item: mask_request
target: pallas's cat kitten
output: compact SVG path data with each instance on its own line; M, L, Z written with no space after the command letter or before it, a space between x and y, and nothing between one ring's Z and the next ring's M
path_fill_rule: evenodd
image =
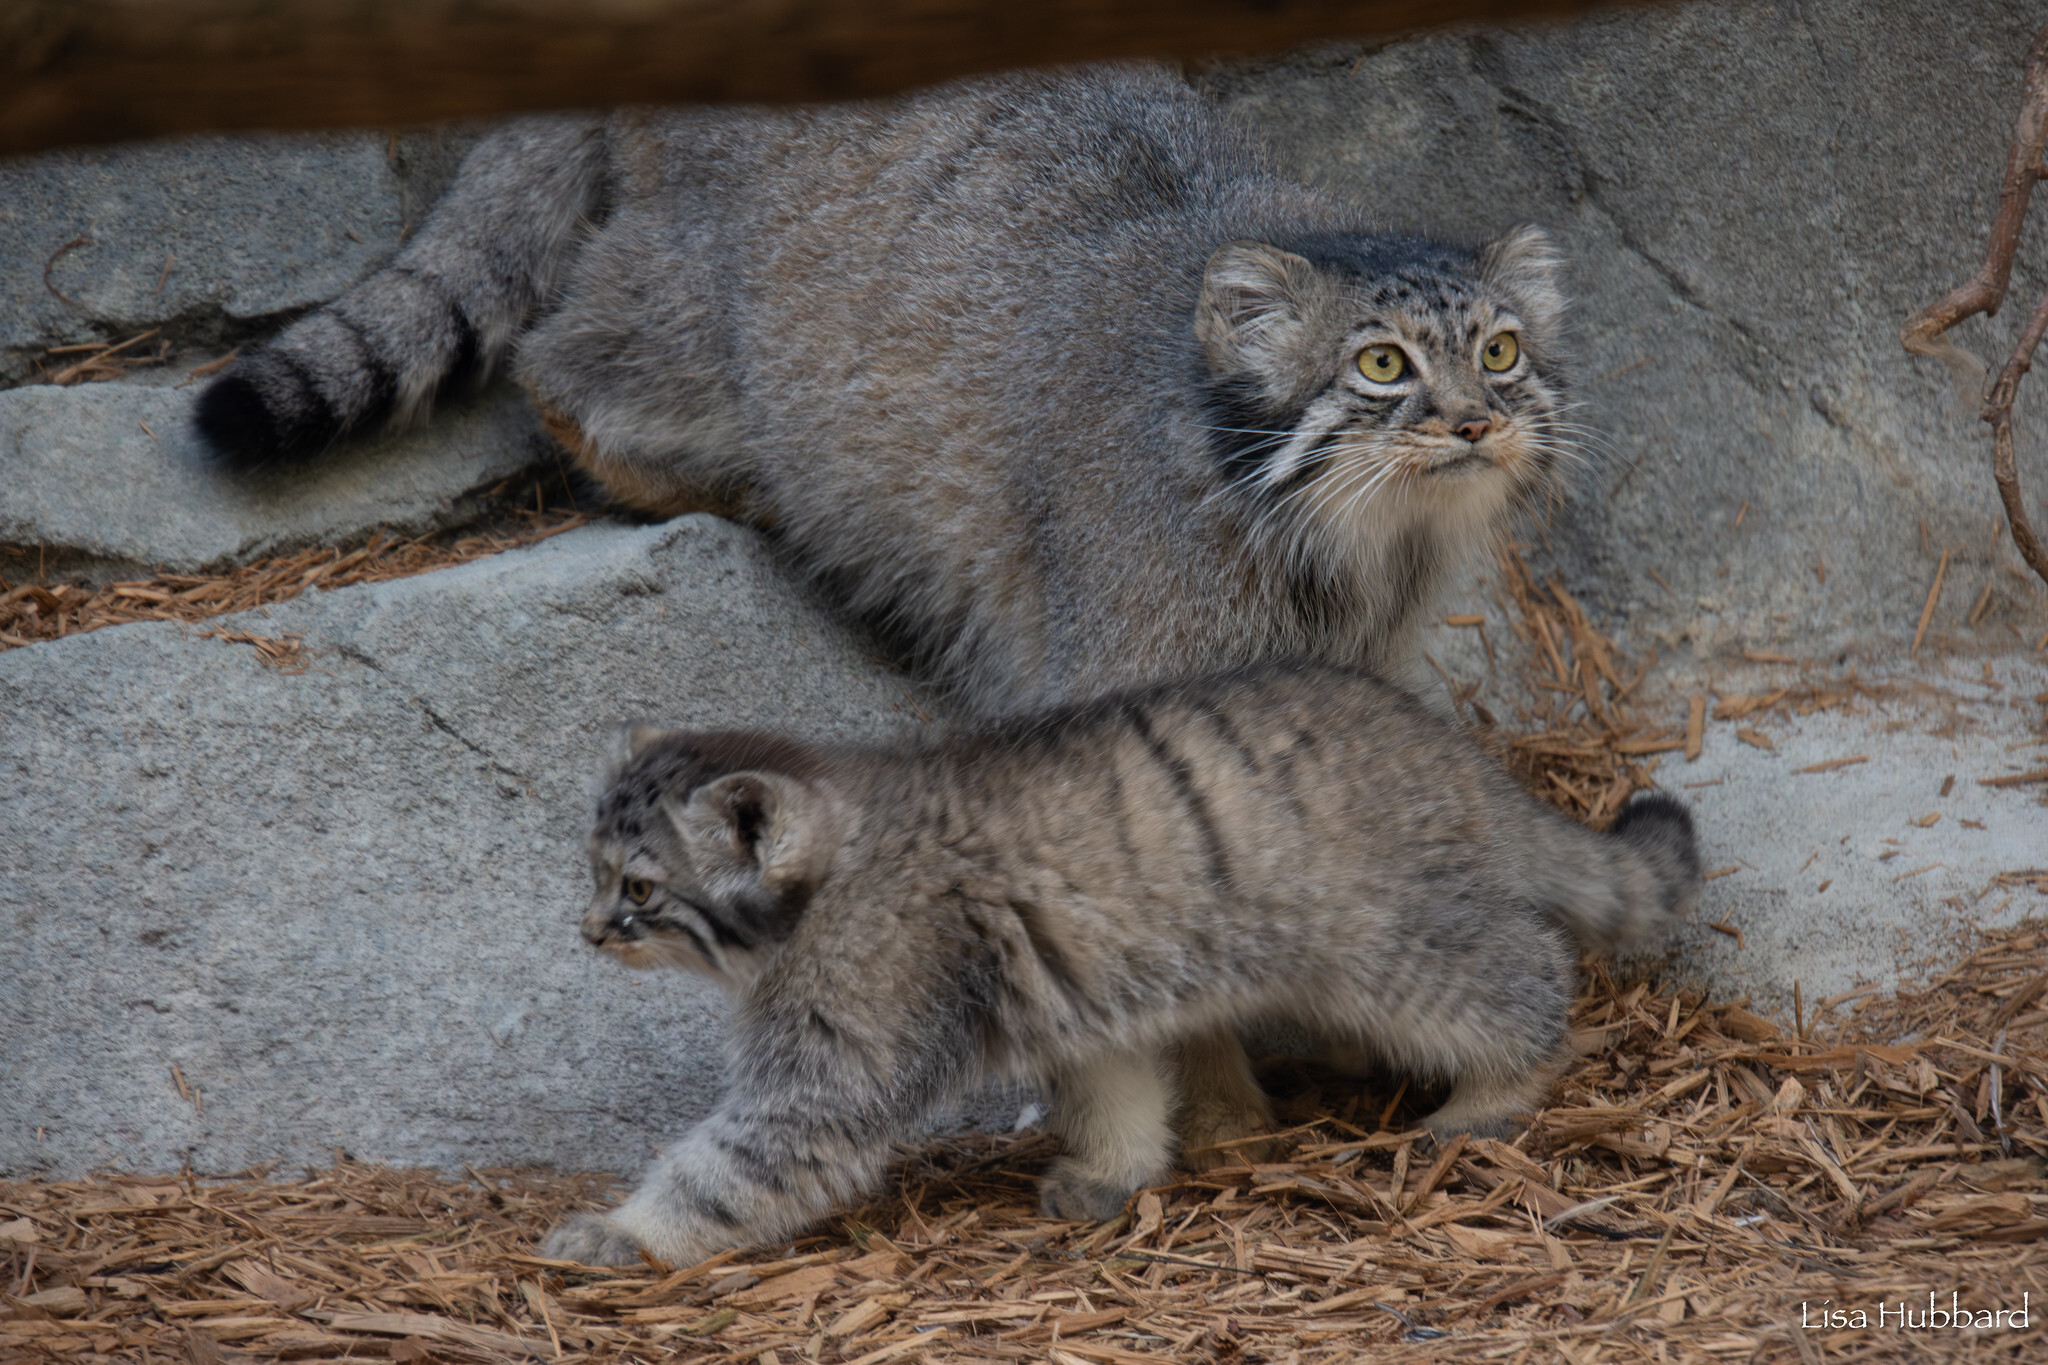
M451 378L511 359L551 430L619 502L660 514L710 507L760 524L848 605L882 626L970 709L986 713L1264 659L1301 657L1371 667L1418 684L1416 633L1445 574L1575 457L1561 416L1559 263L1543 233L1528 227L1470 249L1374 231L1367 211L1274 174L1253 144L1173 74L1153 67L988 78L884 103L789 111L686 110L517 121L475 147L443 200L389 267L238 361L201 396L197 421L221 453L242 466L286 461L422 411Z
M712 1113L669 1148L622 1207L571 1219L551 1233L545 1254L593 1263L632 1263L641 1249L680 1264L738 1245L779 1240L874 1187L893 1140L913 1136L991 1074L1049 1088L1065 1150L1042 1181L1041 1204L1056 1216L1102 1218L1169 1173L1180 1076L1167 1060L1188 1034L1271 1017L1307 1020L1322 1034L1450 1089L1426 1125L1436 1132L1496 1130L1541 1101L1563 1043L1580 942L1606 946L1650 934L1692 904L1701 872L1689 814L1669 797L1639 798L1599 835L1538 804L1452 727L1404 693L1358 672L1256 669L1081 703L899 748L803 748L772 736L634 731L600 805L589 849L596 885L583 936L630 964L683 966L716 977L732 998L729 1089Z

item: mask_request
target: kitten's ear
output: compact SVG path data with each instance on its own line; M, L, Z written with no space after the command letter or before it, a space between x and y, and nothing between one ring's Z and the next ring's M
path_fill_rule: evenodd
M1307 259L1262 242L1238 241L1222 246L1208 259L1196 321L1196 333L1213 371L1219 375L1274 371L1303 333L1308 293L1317 271Z
M665 802L665 811L687 845L705 847L718 858L754 868L764 888L775 895L813 890L829 872L839 837L837 805L824 785L772 771L755 770L729 774L699 787L686 802Z
M617 726L612 730L606 757L614 769L621 768L653 744L680 732L647 723L631 723Z
M1549 338L1557 336L1568 303L1563 286L1564 260L1547 232L1535 224L1522 224L1478 248L1477 257L1481 275L1510 296L1529 327Z
M652 744L679 732L646 723L631 723L614 727L608 739L606 751L604 785L608 786L618 778L628 764Z

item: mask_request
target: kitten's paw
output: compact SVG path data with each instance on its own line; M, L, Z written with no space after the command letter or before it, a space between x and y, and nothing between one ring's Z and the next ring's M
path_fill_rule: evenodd
M1270 1133L1273 1120L1264 1094L1227 1096L1193 1096L1179 1125L1183 1162L1190 1171L1203 1172L1227 1165L1267 1160L1277 1149L1277 1140L1269 1138L1253 1142L1238 1141ZM1234 1143L1226 1148L1216 1145Z
M1135 1189L1103 1182L1072 1158L1062 1157L1054 1161L1040 1181L1039 1204L1041 1215L1077 1221L1103 1221L1121 1211Z
M597 1213L581 1213L573 1216L551 1230L542 1247L541 1256L550 1259L573 1261L590 1266L631 1266L642 1264L640 1243L610 1218Z

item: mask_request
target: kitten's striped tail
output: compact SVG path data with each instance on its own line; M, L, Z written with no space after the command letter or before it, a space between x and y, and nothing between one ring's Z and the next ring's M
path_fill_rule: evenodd
M1542 880L1558 914L1586 946L1610 950L1652 937L1695 906L1701 881L1702 862L1693 820L1685 804L1664 793L1639 796L1625 807L1605 834L1593 834L1574 825L1570 841L1546 852Z
M442 383L456 376L487 374L551 288L567 244L600 207L606 164L603 120L584 117L523 119L488 136L468 155L447 194L390 265L240 359L203 391L195 407L195 425L225 463L243 469L297 459L389 421L404 423L425 412Z

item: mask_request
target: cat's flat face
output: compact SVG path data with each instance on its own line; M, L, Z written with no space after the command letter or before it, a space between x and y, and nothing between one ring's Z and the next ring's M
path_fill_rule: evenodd
M1326 391L1304 411L1298 446L1268 472L1283 483L1323 450L1373 469L1417 479L1472 480L1494 472L1513 479L1541 455L1543 421L1556 410L1556 394L1536 368L1534 347L1523 343L1527 325L1506 301L1459 280L1395 278L1345 300L1358 318L1338 350L1346 359Z
M761 762L802 772L809 761L802 750L773 736L698 734L633 727L622 732L588 845L595 891L580 925L583 939L632 967L681 967L734 987L754 977L767 954L787 936L816 878L801 879L772 856L787 849L789 838L764 850L762 841L793 822L792 800L777 795L800 787L794 778L733 772Z
M1556 263L1540 233L1525 229L1470 255L1427 244L1336 237L1301 243L1299 253L1251 242L1223 248L1211 262L1198 329L1215 375L1216 448L1234 484L1255 494L1272 524L1340 535L1384 535L1390 528L1434 524L1447 536L1483 535L1505 512L1555 484L1560 466L1582 459L1570 438L1557 338L1563 302L1555 283Z
M601 820L588 841L594 884L593 896L581 922L583 939L629 966L641 968L672 967L692 971L729 984L739 976L729 958L747 947L730 926L736 917L714 904L682 855L672 831L662 828L668 818L657 808L646 826Z

